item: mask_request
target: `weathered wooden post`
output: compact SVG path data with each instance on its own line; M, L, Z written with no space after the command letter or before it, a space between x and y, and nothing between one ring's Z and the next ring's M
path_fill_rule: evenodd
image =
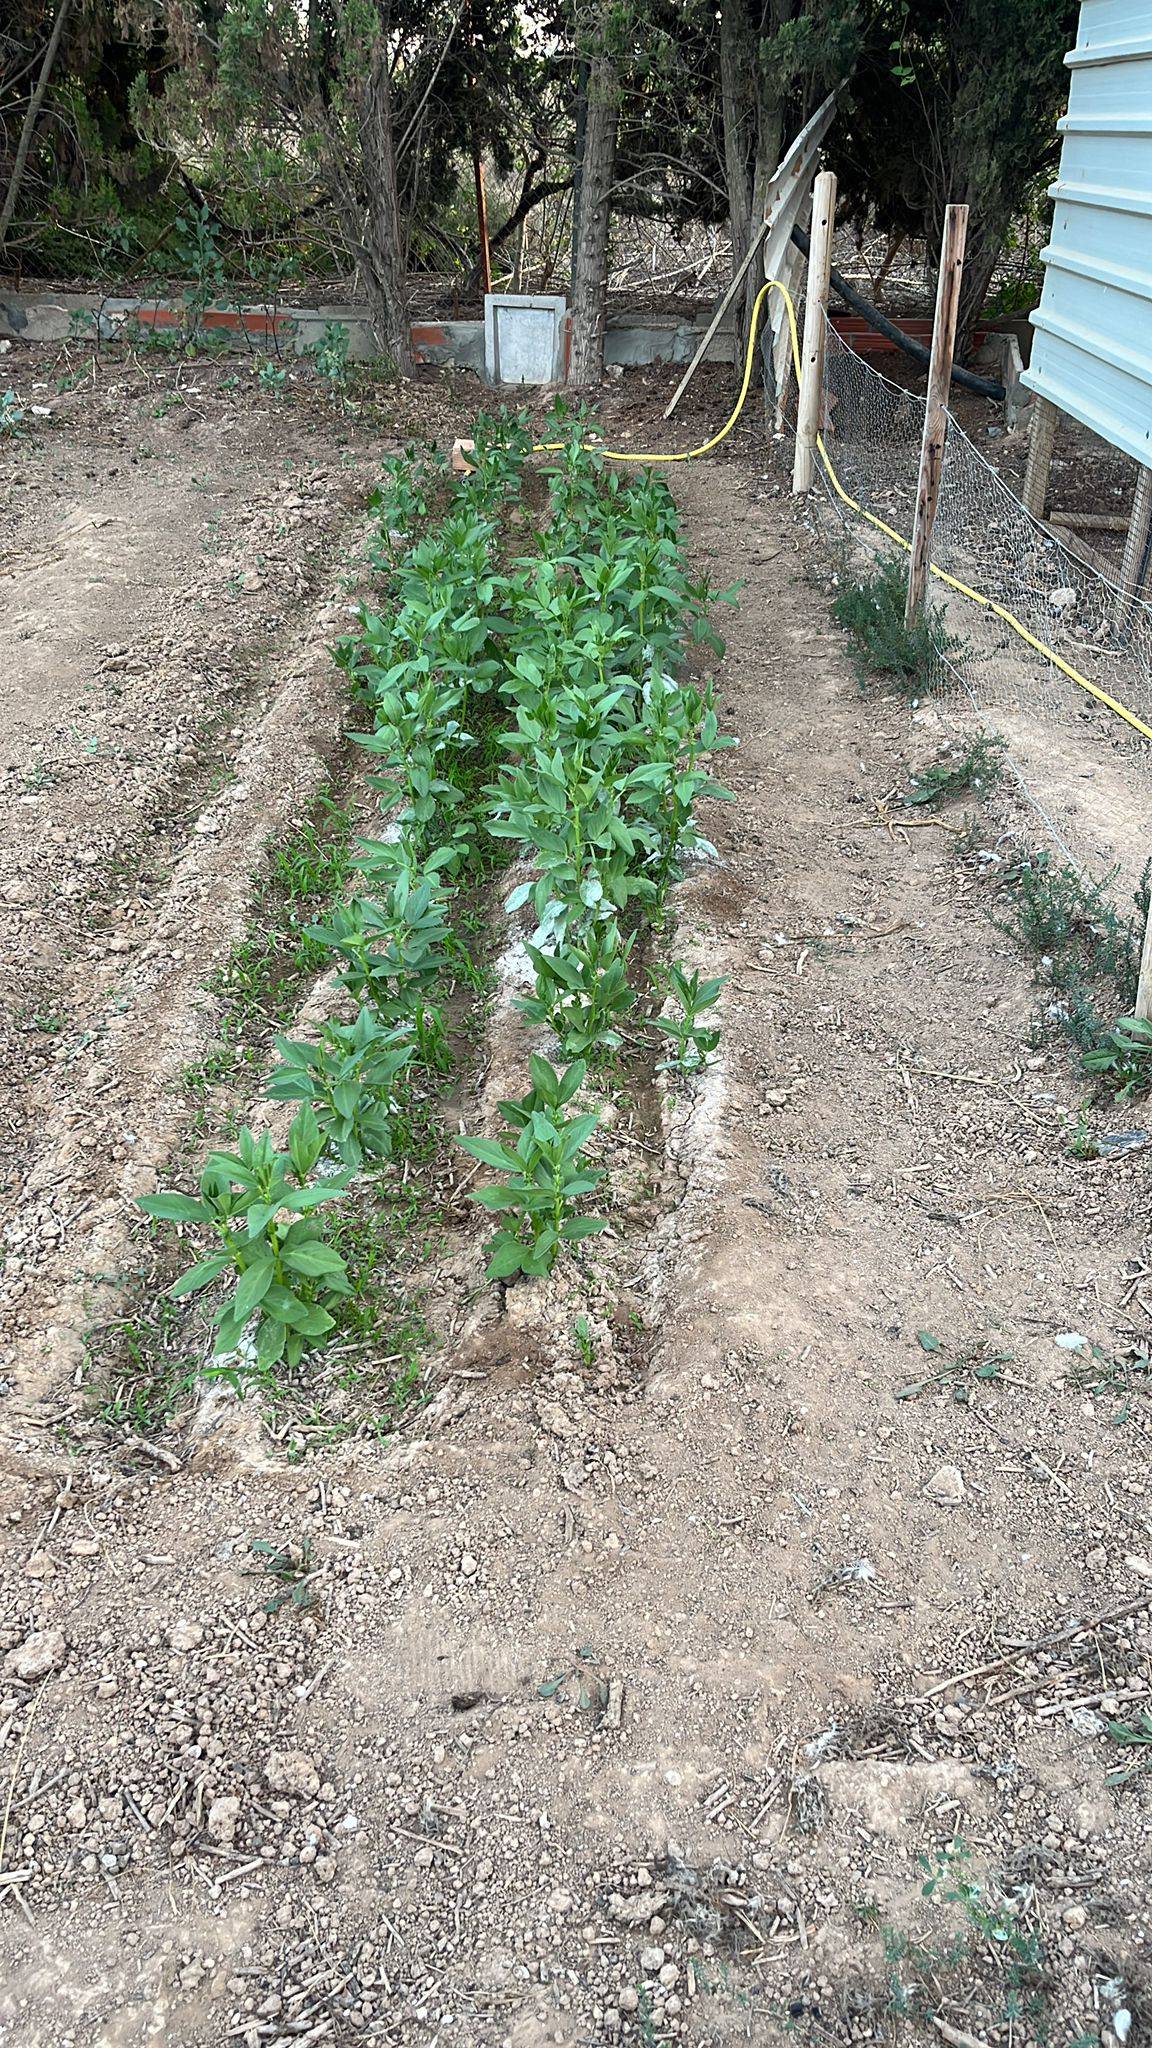
M812 487L817 439L821 424L827 308L837 190L835 174L822 171L815 180L813 194L794 463L792 484L794 493L807 493Z
M905 617L906 626L912 627L922 608L928 579L932 538L938 502L947 432L948 402L954 351L958 305L968 222L967 205L949 205L946 210L940 260L929 376L921 450Z

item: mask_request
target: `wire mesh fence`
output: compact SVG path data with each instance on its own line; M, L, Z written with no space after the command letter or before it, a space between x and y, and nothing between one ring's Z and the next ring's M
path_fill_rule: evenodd
M1143 867L1141 820L1151 791L1152 744L1093 698L992 608L1010 612L1027 633L1146 724L1152 725L1152 608L1086 563L1028 514L1018 498L951 415L932 550L933 564L989 601L980 606L933 578L934 702L998 730L1009 742L1009 764L1023 793L1064 855L1086 870L1118 862L1127 876ZM846 495L907 540L912 536L924 399L881 375L827 324L823 434L829 460ZM842 502L822 468L829 502L844 521L851 544L882 554L903 552ZM1101 781L1103 798L1094 807L1074 784ZM1122 800L1108 802L1107 791L1119 789Z

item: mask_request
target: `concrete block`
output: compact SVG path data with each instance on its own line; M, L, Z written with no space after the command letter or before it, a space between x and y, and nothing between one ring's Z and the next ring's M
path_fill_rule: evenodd
M563 295L489 294L485 298L485 371L490 383L510 385L521 384L545 385L562 382L566 373L567 305Z

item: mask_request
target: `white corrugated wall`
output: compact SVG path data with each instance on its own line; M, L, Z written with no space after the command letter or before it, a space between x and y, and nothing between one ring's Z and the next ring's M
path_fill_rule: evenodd
M1065 56L1071 78L1058 181L1050 188L1055 207L1040 308L1031 316L1035 335L1025 384L1144 465L1152 463L1152 0L1083 0L1076 47Z

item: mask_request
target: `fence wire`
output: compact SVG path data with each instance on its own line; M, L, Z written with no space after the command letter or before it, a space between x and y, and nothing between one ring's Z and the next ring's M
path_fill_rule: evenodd
M1018 498L950 414L932 554L933 564L1011 612L1030 633L1146 723L1152 724L1152 606L1126 596L1107 575L1085 563L1029 515ZM1137 732L1093 699L994 613L965 599L933 578L928 595L935 610L933 702L974 715L1009 738L1009 764L1023 794L1065 856L1084 869L1117 860L1126 873L1138 872L1143 860L1135 844L1109 844L1097 818L1085 824L1068 792L1067 760L1071 749L1090 774L1092 761L1105 758L1130 781L1141 810L1148 800L1152 747ZM884 377L842 339L827 322L823 430L827 453L845 492L868 512L911 539L924 411L924 399ZM876 553L904 554L843 504L819 464L828 497L856 544Z

